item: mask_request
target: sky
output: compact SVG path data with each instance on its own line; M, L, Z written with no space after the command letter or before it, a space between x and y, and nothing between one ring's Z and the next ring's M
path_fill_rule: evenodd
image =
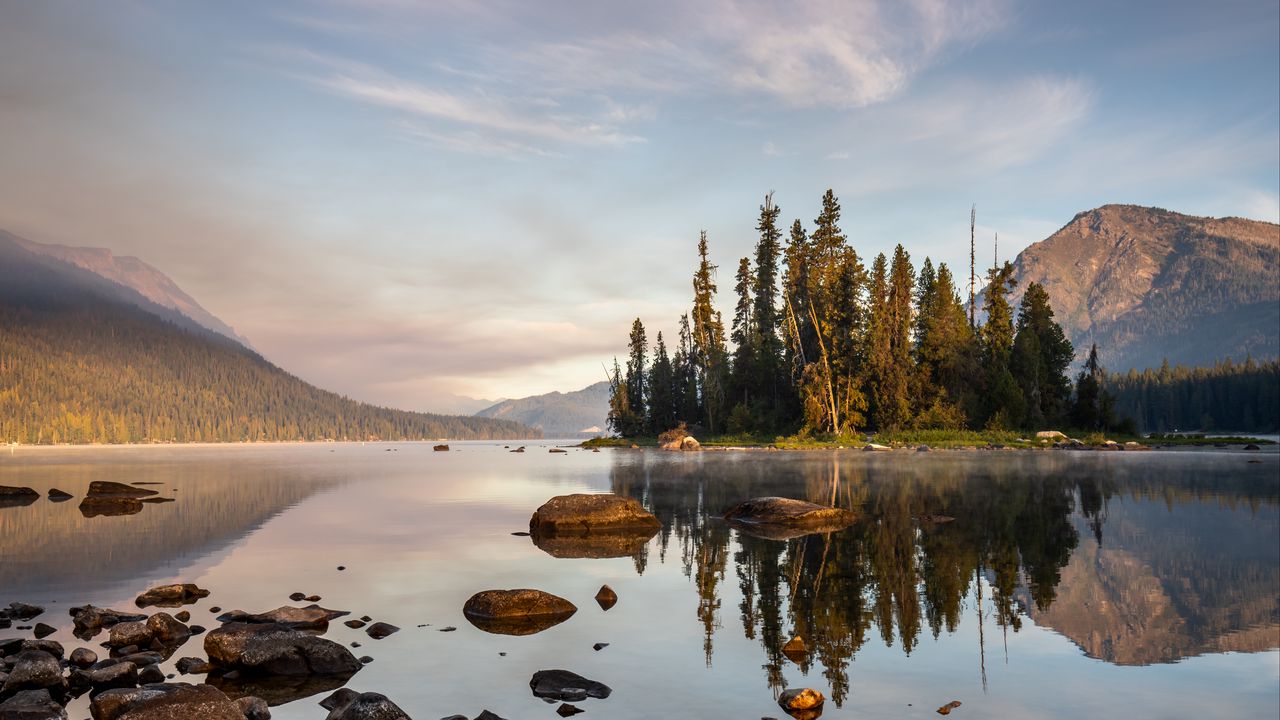
M457 410L459 396L490 399L572 390L602 380L636 316L670 340L689 303L699 230L707 231L727 315L736 260L752 253L759 205L772 190L786 225L798 217L810 229L826 188L842 201L844 233L866 259L903 243L918 268L925 255L960 269L967 260L969 208L976 204L980 265L991 262L997 232L1002 260L1048 236L1079 212L1109 203L1135 203L1195 214L1280 221L1280 2L1133 2L656 0L652 2L480 0L190 0L0 0L0 228L39 242L105 247L155 265L277 364L306 380L361 400L413 410Z

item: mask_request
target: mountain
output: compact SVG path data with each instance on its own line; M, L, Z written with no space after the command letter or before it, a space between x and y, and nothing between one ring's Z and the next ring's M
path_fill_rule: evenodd
M406 412L367 405L315 387L273 365L244 345L203 325L178 310L151 301L136 290L50 255L30 251L7 234L0 236L0 443L369 439L510 439L536 437L537 431L512 421Z
M107 248L81 247L37 243L0 230L0 240L15 244L31 253L60 260L133 290L139 295L155 304L180 313L205 328L250 347L250 343L227 324L202 307L165 274L135 257L127 256L116 256Z
M505 400L505 397L494 400L479 399L455 394L445 394L434 398L422 408L424 411L457 415L473 415Z
M565 393L556 392L523 398L503 401L476 413L476 417L499 418L516 421L540 430L545 437L571 437L604 435L609 403L609 382L602 381L577 391Z
M1014 303L1031 281L1042 283L1048 293L1057 319L1076 348L1077 358L1082 360L1096 341L1103 366L1113 371L1159 366L1163 361L1201 367L1222 359L1267 358L1280 355L1280 225L1247 219L1194 217L1156 208L1127 205L1108 205L1079 214L1050 237L1023 250L1014 262L1018 283Z

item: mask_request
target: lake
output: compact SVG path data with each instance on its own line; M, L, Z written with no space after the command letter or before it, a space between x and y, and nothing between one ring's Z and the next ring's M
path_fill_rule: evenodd
M100 647L74 639L67 607L83 604L134 610L133 597L156 584L193 581L213 594L191 606L193 622L216 628L210 606L260 612L288 604L292 592L322 595L321 605L402 627L381 641L335 621L325 635L373 658L346 686L386 694L417 720L489 710L511 720L559 717L529 690L533 672L560 667L609 685L612 696L575 703L594 718L785 718L774 699L783 688L812 687L828 697L823 718L928 718L953 699L957 718L1179 718L1280 716L1280 460L1272 445L1262 451L1026 452L979 451L866 453L851 451L669 453L621 449L551 453L547 441L518 454L494 443L454 443L446 454L421 443L19 449L0 455L0 484L70 491L77 499L0 508L0 607L16 600L41 605L65 647ZM578 548L539 547L525 535L531 513L552 496L577 492L614 492L636 498L663 521L658 535L602 558ZM794 497L852 509L861 519L845 531L783 539L749 536L719 519L737 501L766 495ZM529 636L490 635L463 618L462 603L480 589L539 588L571 600L579 611L560 625ZM133 514L85 517L77 503L93 480L142 483L176 502L146 505ZM324 718L323 692L272 707L274 718ZM620 598L606 613L592 598L603 583ZM163 666L185 655L205 657L197 636ZM87 697L70 705L71 718L88 718ZM795 634L808 646L804 653L782 651Z

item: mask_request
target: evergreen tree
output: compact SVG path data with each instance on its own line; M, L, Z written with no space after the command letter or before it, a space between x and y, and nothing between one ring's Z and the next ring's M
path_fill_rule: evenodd
M740 258L734 286L737 302L731 328L730 338L735 345L729 393L736 411L740 406L743 412L748 413L753 394L760 389L755 368L755 362L758 346L753 317L754 309L752 294L753 281L749 258Z
M710 262L706 232L702 231L698 244L699 266L693 277L694 300L692 314L692 336L695 366L698 371L698 379L700 406L709 431L714 433L722 429L724 415L723 411L726 388L726 340L721 316L714 308L714 300L717 289L715 282L715 271L717 266Z
M888 262L884 254L880 252L873 261L868 288L868 323L865 345L865 383L868 393L871 419L876 428L888 428L887 421L893 417L891 381L889 377L893 360L893 321L889 293Z
M978 373L977 341L949 268L945 263L938 267L935 282L927 303L922 303L917 325L920 334L917 348L918 372L922 389L920 426L955 429L964 424L964 418L971 413L965 410L974 406L978 396L973 390L974 378Z
M670 358L661 331L657 335L653 362L648 378L649 398L649 413L648 426L651 432L660 433L676 427L679 421L678 396L680 387L673 364Z
M753 327L753 362L752 373L753 381L760 393L756 401L761 406L758 413L771 427L777 423L780 407L784 402L782 387L785 381L783 369L783 346L779 336L778 287L779 260L781 255L781 233L777 225L780 210L769 192L761 206L757 227L759 237L755 250L755 263L756 271L752 286L754 310Z
M1076 384L1076 396L1072 416L1074 425L1080 429L1102 431L1108 430L1115 424L1114 413L1114 401L1104 387L1105 371L1099 363L1096 343L1091 346L1090 352L1082 371L1078 374Z
M892 429L904 426L910 415L910 402L909 389L912 364L912 301L914 290L914 274L909 255L900 243L895 249L889 273L888 297L888 316L889 362L880 380L878 427Z
M610 431L618 435L626 436L632 424L631 418L632 414L630 406L628 390L616 357L615 356L613 369L609 376L610 391L609 412L607 418L607 425Z
M984 415L988 428L1011 428L1020 425L1025 415L1025 405L1021 390L1009 369L1014 335L1012 311L1007 298L1016 282L1013 276L1014 270L1012 264L1006 261L1003 265L989 269L983 308L987 318L980 331L982 342L986 381L985 388L986 406Z
M624 435L631 436L643 434L649 431L646 427L647 379L647 341L645 329L640 319L636 318L633 323L629 339L629 355L627 364L625 382L627 393L627 403L629 412L624 419Z
M677 352L673 361L677 388L675 395L678 421L692 425L698 422L699 412L698 372L688 313L680 315Z
M1023 393L1026 406L1026 427L1035 428L1047 423L1058 423L1065 419L1069 409L1071 386L1067 371L1074 356L1074 349L1062 329L1054 320L1047 293L1041 285L1033 282L1027 288L1020 306L1011 364L1011 370Z

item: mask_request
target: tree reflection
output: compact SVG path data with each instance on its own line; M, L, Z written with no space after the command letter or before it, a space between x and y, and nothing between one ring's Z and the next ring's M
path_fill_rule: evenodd
M831 687L831 700L839 707L849 695L849 666L874 629L885 644L911 654L926 626L932 638L956 631L966 610L965 599L990 591L989 610L980 599L974 609L982 639L990 622L1003 634L1021 630L1020 590L1039 613L1053 606L1062 573L1080 542L1074 518L1078 511L1101 546L1108 504L1120 491L1116 480L1080 464L1050 463L1008 459L987 463L983 454L968 454L953 461L912 462L901 456L868 460L835 453L808 453L780 462L764 462L750 453L671 458L650 453L621 455L612 468L613 491L639 498L664 522L659 545L663 558L674 542L699 598L697 616L703 628L706 663L712 664L715 631L722 626L722 599L728 559L732 556L740 599L738 609L743 635L761 643L765 680L776 694L786 687L784 645L794 634L803 638L809 652L789 658L803 673L818 665ZM776 541L734 531L719 516L744 498L779 495L850 509L861 519L847 530ZM1128 494L1177 502L1217 492L1201 486L1169 488L1168 478L1139 475L1125 479ZM985 684L985 646L981 654Z

